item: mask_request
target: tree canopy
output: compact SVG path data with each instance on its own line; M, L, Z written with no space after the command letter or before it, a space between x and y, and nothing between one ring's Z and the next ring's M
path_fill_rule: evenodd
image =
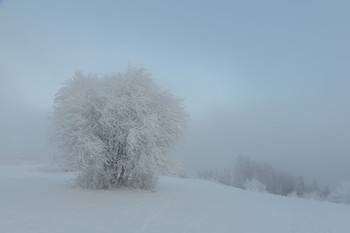
M72 79L66 82L56 95L54 102L54 110L52 116L52 141L61 150L60 159L65 166L78 170L78 181L83 187L96 188L106 188L124 186L150 189L154 188L156 179L162 169L166 169L169 164L167 154L174 144L181 139L188 118L186 114L181 100L176 98L170 93L159 88L143 69L130 68L123 72L104 75L76 73Z

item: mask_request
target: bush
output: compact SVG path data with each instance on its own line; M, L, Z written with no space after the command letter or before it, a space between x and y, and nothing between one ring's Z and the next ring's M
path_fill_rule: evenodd
M187 121L187 116L184 111L181 100L175 98L168 92L158 88L150 77L141 69L135 69L129 68L126 72L100 76L93 74L86 75L78 73L59 90L54 101L54 110L52 116L52 141L60 150L60 160L64 167L78 171L78 182L81 186L89 188L106 188L123 186L137 188L153 189L160 171L165 170L170 166L166 156L169 150L181 137Z

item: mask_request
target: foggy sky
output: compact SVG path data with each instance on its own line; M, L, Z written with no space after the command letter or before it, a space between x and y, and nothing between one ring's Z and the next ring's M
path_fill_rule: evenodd
M55 94L65 80L71 78L75 71L107 73L125 70L128 64L145 67L161 87L184 99L191 121L186 141L176 154L187 166L217 168L229 166L237 155L244 154L294 172L326 182L331 182L350 178L348 166L350 162L350 68L349 64L350 58L350 3L346 1L127 1L31 1L7 0L0 2L0 97L1 117L0 124L1 156L25 154L29 156L50 154L46 144L47 117Z

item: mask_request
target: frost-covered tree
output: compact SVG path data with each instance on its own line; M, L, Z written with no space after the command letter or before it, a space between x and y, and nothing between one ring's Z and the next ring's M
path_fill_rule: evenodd
M266 192L266 186L258 180L256 178L249 179L247 179L243 184L244 189L247 190L258 192Z
M248 156L241 155L237 157L236 163L234 169L234 175L233 186L239 188L244 188L244 183L247 179L249 180L253 178L254 168L254 164L253 164Z
M322 199L323 198L327 198L331 193L331 191L328 185L326 185L323 189L322 188L320 192L321 194Z
M162 170L169 168L169 161L166 155L170 149L181 137L187 121L187 116L182 105L182 101L174 97L168 92L160 89L143 69L129 68L126 72L110 74L100 77L96 74L86 74L78 73L59 90L54 101L54 110L52 116L52 141L61 150L60 159L66 167L72 168L78 171L78 182L81 186L91 188L105 188L125 186L139 188L153 189L157 177Z
M304 180L302 176L299 176L298 180L296 182L295 187L295 191L297 195L297 196L302 197L305 193L305 187Z
M233 186L244 189L246 189L246 185L245 182L250 181L255 179L265 186L266 192L275 194L280 195L287 195L294 191L295 186L295 182L293 178L288 174L281 172L279 172L272 168L268 163L264 162L259 162L253 161L247 156L238 156L233 173Z
M341 203L350 204L350 181L346 181L348 182L343 182L338 186L337 186L336 190L329 195L329 199L334 202L339 203Z

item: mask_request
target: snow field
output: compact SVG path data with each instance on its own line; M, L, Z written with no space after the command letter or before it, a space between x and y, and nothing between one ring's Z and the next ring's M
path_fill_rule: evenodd
M46 173L39 170L37 165L0 165L0 233L47 233L144 232L187 232L191 233L200 232L277 233L346 233L350 232L350 206L295 198L278 196L241 190L231 187L200 180L168 177L160 177L158 191L154 192L138 190L90 190L77 188L73 185L74 173Z

